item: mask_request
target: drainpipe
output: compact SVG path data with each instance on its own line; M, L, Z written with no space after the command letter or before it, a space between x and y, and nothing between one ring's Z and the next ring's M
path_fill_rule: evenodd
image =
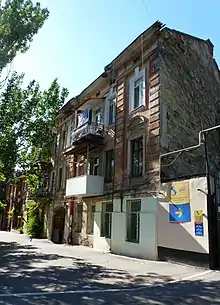
M86 162L86 175L89 175L89 144L87 144L87 152L86 159L87 157Z
M115 113L116 112L115 116L114 129L115 133L114 134L114 146L113 144L114 148L114 163L112 177L112 203L113 205L114 196L115 180L115 176L116 160L116 128L117 124L116 123L117 119L116 121L117 115L117 96L116 98L116 109Z

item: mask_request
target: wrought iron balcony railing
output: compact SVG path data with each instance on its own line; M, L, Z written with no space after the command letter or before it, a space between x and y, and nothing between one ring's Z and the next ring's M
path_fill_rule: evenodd
M104 137L104 125L99 123L98 124L94 122L89 122L82 126L81 126L73 131L72 134L72 143L76 142L85 137L90 136Z

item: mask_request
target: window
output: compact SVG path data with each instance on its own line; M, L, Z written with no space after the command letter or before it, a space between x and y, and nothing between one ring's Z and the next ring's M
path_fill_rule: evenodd
M143 170L143 137L131 141L131 175L134 177L138 177L142 176Z
M70 169L68 164L66 167L66 178L67 180L70 176Z
M111 202L107 203L103 203L102 206L102 217L101 232L101 236L103 236L107 238L111 238L111 233L112 221L113 203Z
M114 170L114 150L108 150L110 151L106 151L106 159L105 157L106 161L105 178L105 182L107 182L107 183L112 181Z
M142 105L143 105L143 94L144 88L143 77L141 77L141 78L134 82L134 109Z
M76 227L76 231L77 233L81 233L82 229L82 225L83 209L83 204L79 203L81 204L77 204L77 216Z
M140 231L140 219L141 205L141 201L140 199L138 200L127 200L127 241L139 243Z
M100 108L96 110L95 113L95 123L98 127L101 123L101 108Z
M74 123L72 123L72 124L68 126L68 136L67 143L67 147L70 147L72 145L73 139L72 132L73 134L74 127Z
M87 169L87 159L80 159L79 161L78 159L77 166L77 175L75 176L81 176L87 174L88 174Z
M95 204L88 204L87 220L87 234L93 234L94 229L94 225L95 209Z
M92 113L91 109L88 108L84 110L85 111L79 110L77 111L76 122L76 127L78 128L84 125L89 122L91 122L92 117Z
M108 124L110 125L114 123L116 118L116 98L112 98L114 99L109 100L109 107L108 120Z
M90 162L90 175L92 175L97 176L99 171L99 158L97 157L93 158L92 158Z
M89 123L93 122L92 121L92 109L87 110L89 111L88 118Z
M57 137L54 137L52 145L52 155L55 156L57 151Z
M142 71L135 74L138 74L131 78L130 82L129 95L129 106L130 112L139 107L145 104L145 82L144 71Z
M58 189L59 191L62 187L63 169L61 168L59 168L58 179Z
M64 150L66 147L66 131L64 130L62 134L62 148L60 149Z
M55 177L55 173L54 170L51 174L50 188L50 189L51 194L54 190L54 185Z

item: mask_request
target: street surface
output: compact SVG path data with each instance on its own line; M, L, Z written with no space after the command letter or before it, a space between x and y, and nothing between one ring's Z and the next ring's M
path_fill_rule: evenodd
M220 304L220 273L178 264L133 259L104 253L91 249L77 246L55 245L45 240L34 240L30 242L27 237L14 233L0 232L0 304L9 305L68 305L72 304L81 305L99 305L103 304L114 305L138 305L149 304L166 305L173 304L213 305Z

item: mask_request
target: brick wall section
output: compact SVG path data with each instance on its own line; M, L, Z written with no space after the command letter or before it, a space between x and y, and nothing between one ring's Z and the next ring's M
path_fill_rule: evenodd
M159 165L158 161L160 149L159 145L160 129L160 79L158 63L158 58L159 57L155 56L149 60L149 107L150 111L149 118L149 132L148 139L149 137L148 146L148 152L147 156L148 166L148 170L154 170L158 169Z
M121 182L121 188L126 190L125 194L129 195L131 189L135 189L137 194L142 196L158 190L159 184L159 164L160 142L160 97L159 95L160 85L158 58L157 52L151 57L144 61L146 84L146 98L145 105L129 114L128 103L129 105L129 81L132 74L128 74L123 79L121 85L124 89L123 92L118 84L117 105L117 113L116 140L116 178L115 180L118 187ZM129 149L129 143L133 138L144 137L144 170L143 177L137 178L132 178L131 175L130 161L131 155ZM118 177L122 177L120 183ZM134 65L133 72L135 67Z
M119 190L122 186L123 182L123 159L124 145L123 147L124 139L124 123L125 125L124 118L125 105L126 95L126 84L125 79L122 79L117 85L117 92L116 105L117 109L116 114L117 114L116 119L116 123L115 138L116 136L115 145L115 179L114 184L115 182L114 188Z
M210 43L173 30L165 29L161 33L160 48L160 65L161 85L160 89L161 103L161 124L162 128L161 139L161 146L162 152L172 151L197 144L199 131L205 128L212 127L219 123L220 88L219 73L215 62L210 51ZM203 148L193 151L181 155L172 166L162 168L163 176L167 178L172 178L186 175L203 173L205 171L204 154ZM214 157L218 154L219 141L216 137L217 133L213 132L209 139L209 149L213 164L218 160ZM171 163L174 157L163 159L162 165Z

